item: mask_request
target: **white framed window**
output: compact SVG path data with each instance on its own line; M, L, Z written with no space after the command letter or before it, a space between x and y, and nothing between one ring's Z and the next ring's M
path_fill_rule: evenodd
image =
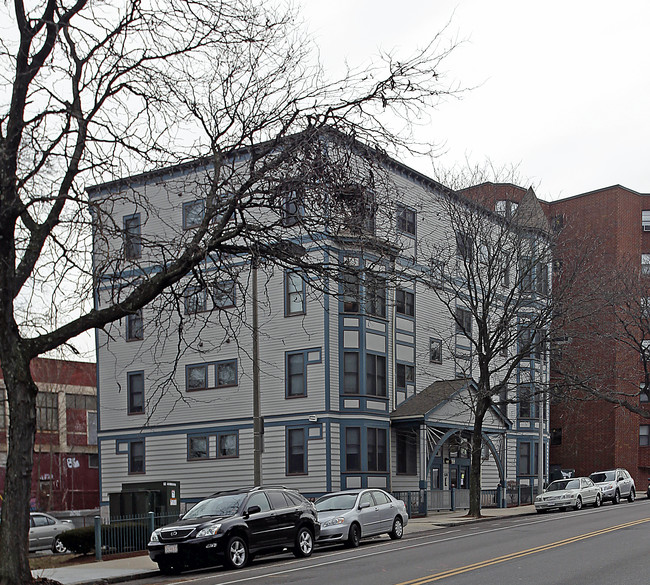
M650 275L650 254L642 254L641 257L641 273L644 275Z
M642 210L642 225L643 231L650 231L650 210Z
M640 425L639 442L639 446L650 446L650 425Z
M141 221L140 214L138 213L123 217L123 229L124 247L125 259L130 260L141 258L141 249L142 245L141 232Z

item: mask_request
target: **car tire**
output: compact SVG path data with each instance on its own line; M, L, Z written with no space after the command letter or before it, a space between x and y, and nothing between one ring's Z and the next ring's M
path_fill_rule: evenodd
M601 495L599 494L597 494L596 499L593 505L594 508L596 508L600 507L601 503Z
M313 533L308 527L302 526L298 531L296 536L295 545L293 551L294 556L298 558L305 558L312 555L314 544Z
M536 509L536 512L539 514L545 513L548 510L544 509Z
M561 507L559 507L559 509L561 512L565 512L567 509L567 507L563 506Z
M582 509L582 501L581 497L578 497L574 506L574 510L576 510L577 511Z
M635 501L635 491L633 487L630 491L628 498L628 502L632 503L633 502Z
M345 543L348 548L354 548L358 547L360 543L361 533L359 525L357 523L353 523L350 527L348 534L348 538Z
M389 533L390 538L394 540L402 539L403 533L403 523L401 517L395 517L392 529Z
M613 499L613 504L615 505L620 503L620 493L618 489L615 492Z
M171 562L167 560L168 561L158 561L159 571L164 575L176 575L180 574L182 570L182 566L178 563Z
M68 552L68 550L58 537L55 537L55 538L52 544L52 552L55 553L59 553L59 554Z
M249 555L248 546L245 540L239 536L232 536L228 541L225 553L225 563L229 568L236 569L244 568L248 563L250 559Z

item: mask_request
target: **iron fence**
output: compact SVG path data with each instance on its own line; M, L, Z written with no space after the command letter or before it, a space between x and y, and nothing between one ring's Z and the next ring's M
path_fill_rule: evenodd
M177 519L178 515L160 515L156 516L153 512L142 515L115 517L104 520L97 516L95 518L95 556L100 561L103 554L118 554L145 550L151 534L155 528L165 525Z

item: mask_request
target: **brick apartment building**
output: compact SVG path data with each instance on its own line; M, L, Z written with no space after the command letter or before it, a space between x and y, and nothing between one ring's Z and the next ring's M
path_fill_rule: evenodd
M35 358L31 365L32 375L39 389L37 400L37 431L34 449L34 461L31 492L31 508L41 510L70 510L93 509L99 505L99 485L97 433L96 367L94 363L83 363L55 359ZM9 416L3 375L0 369L0 498L4 490L8 439Z
M587 475L594 471L620 467L626 467L635 479L638 491L645 491L650 473L650 420L605 401L589 401L577 403L552 403L550 414L551 434L549 461L551 471L561 469L574 469L577 475ZM610 267L630 267L632 272L650 275L650 194L643 194L619 185L615 185L556 201L543 203L543 207L562 244L577 248L590 240L595 242L598 253L593 255L592 263L598 263L600 269ZM611 392L639 396L631 399L642 407L648 405L648 393L643 391L643 373L639 353L620 343L613 343L600 333L612 327L612 316L603 312L588 326L593 328L583 356L585 368L597 368L600 386ZM505 215L513 214L529 190L512 184L485 183L465 190L466 195ZM588 274L584 284L589 285Z

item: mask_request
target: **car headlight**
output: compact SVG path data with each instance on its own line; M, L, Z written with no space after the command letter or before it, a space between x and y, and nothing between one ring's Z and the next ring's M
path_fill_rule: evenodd
M543 496L540 495L536 496L535 501L542 501L542 497Z
M221 527L221 524L213 524L208 527L204 528L197 533L196 537L198 538L216 535Z
M342 515L338 517L332 518L326 521L321 524L322 527L326 527L330 526L339 525L345 523L345 519Z
M150 537L150 542L159 542L159 537L160 531L161 530L157 529L153 531Z
M562 497L562 499L570 499L574 496L571 494L564 494Z

